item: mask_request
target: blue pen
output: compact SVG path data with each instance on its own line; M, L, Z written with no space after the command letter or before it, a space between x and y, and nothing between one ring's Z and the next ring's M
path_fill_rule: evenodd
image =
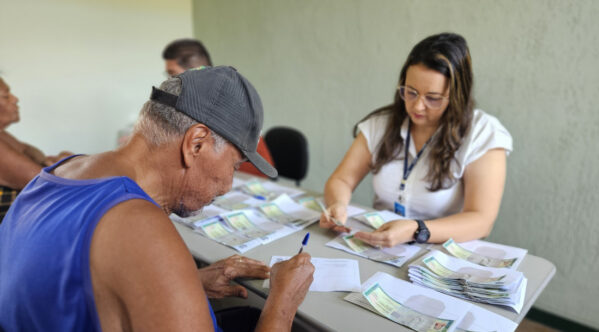
M308 232L305 236L302 242L302 246L300 248L298 254L302 253L304 247L306 246L309 239L310 233Z
M262 200L266 200L266 197L259 195L253 195L254 198Z

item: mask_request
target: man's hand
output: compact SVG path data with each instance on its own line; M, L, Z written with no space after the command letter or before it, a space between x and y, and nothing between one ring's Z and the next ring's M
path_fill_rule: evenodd
M368 232L358 232L354 234L355 238L362 240L374 246L381 247L392 247L400 243L404 243L412 241L418 225L414 220L396 220L385 223L376 230L370 233Z
M234 255L230 257L216 262L204 268L198 270L199 277L206 293L209 298L220 298L232 296L247 298L248 294L246 289L240 285L232 285L231 281L236 278L250 278L265 279L269 277L270 273L270 268L262 262L238 255Z
M310 255L304 252L295 256L288 260L275 264L272 268L270 280L270 292L255 331L259 332L266 331L290 331L295 314L298 308L304 299L309 288L313 280L314 267L310 261Z
M301 253L288 260L273 265L270 280L270 287L271 289L270 296L280 296L279 300L286 304L295 312L304 299L309 288L313 280L314 267L310 261L311 257L308 253Z

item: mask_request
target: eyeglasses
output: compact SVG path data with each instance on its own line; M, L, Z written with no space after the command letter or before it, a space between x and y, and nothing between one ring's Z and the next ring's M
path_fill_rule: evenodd
M433 109L438 109L442 107L444 99L449 99L449 97L436 94L426 94L428 95L423 95L424 99L424 103L428 108ZM417 100L420 95L417 90L404 86L398 86L399 94L402 99L407 102L413 102L417 101Z

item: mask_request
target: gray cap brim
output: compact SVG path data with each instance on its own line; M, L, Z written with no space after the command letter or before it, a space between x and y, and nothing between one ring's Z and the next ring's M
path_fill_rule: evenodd
M278 176L277 170L264 159L261 155L256 152L252 152L242 151L245 156L247 157L248 161L252 163L258 170L267 176L274 179Z

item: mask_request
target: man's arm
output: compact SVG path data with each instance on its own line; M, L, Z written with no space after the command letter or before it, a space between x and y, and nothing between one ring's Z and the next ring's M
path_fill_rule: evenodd
M36 163L25 155L15 149L6 142L0 139L0 154L2 157L0 160L0 185L6 186L15 189L23 189L28 182L40 172L42 168L41 165Z
M209 331L214 329L209 311L209 305L191 255L171 222L161 209L144 200L131 200L122 203L109 210L101 219L93 235L90 253L90 266L92 273L92 281L98 313L103 330L128 329L143 331Z
M260 261L238 255L234 255L225 259L216 262L198 270L198 273L204 289L210 299L234 296L248 298L247 290L242 286L231 282L236 278L244 278L265 279L269 277L270 273L270 269L267 265Z
M103 330L126 329L149 331L178 331L195 330L208 331L213 330L206 294L202 286L202 279L207 276L220 280L229 280L227 273L240 270L225 262L233 262L242 256L237 256L216 263L212 270L197 271L191 255L171 222L158 207L144 200L132 200L120 204L110 210L100 221L93 235L90 254L90 262L95 300L101 324ZM271 290L258 324L257 331L289 330L298 307L303 300L312 281L314 269L308 254L304 253L273 266L271 274ZM248 258L242 258L242 264L256 267L257 271L241 273L246 275L252 273L259 277L264 276L268 268ZM231 295L241 295L242 290L224 283L219 283L211 291L218 289ZM214 287L215 282L206 282ZM219 293L218 296L229 295Z

